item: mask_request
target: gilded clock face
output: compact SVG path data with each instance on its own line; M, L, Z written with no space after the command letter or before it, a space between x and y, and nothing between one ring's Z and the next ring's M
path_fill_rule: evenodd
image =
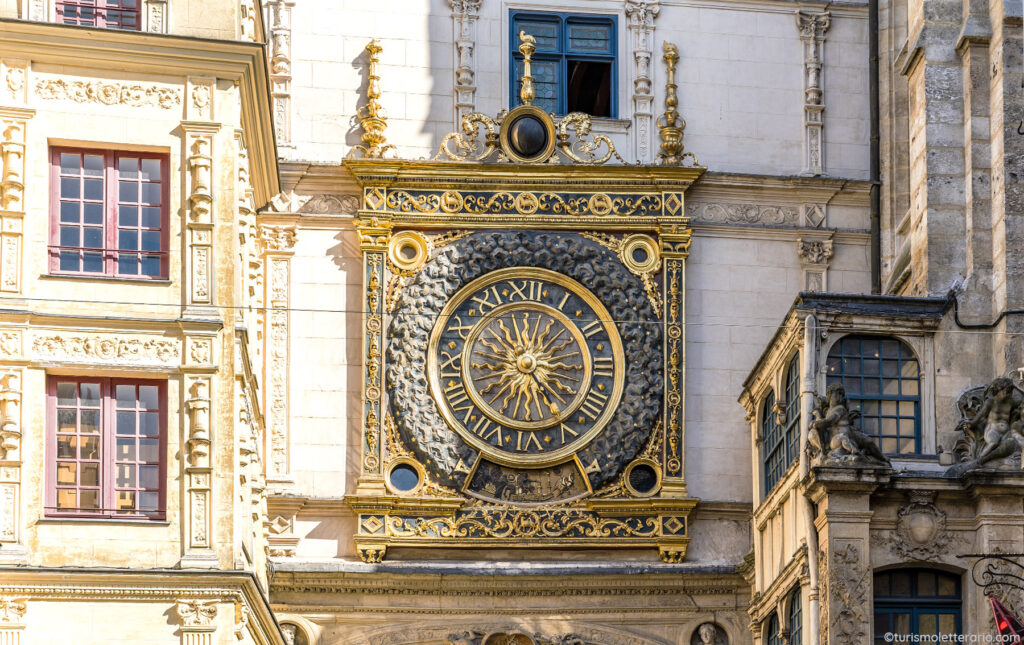
M513 267L488 273L464 286L445 306L432 330L427 364L431 393L443 418L463 439L496 463L510 466L525 465L536 467L557 463L586 444L607 425L621 398L624 378L622 343L614 322L602 303L578 281L553 271L531 267Z

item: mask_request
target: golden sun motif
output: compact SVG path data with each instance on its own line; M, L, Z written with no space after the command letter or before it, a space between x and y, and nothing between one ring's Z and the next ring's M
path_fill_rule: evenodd
M485 327L472 351L471 368L485 372L475 380L482 386L479 393L493 409L512 420L523 421L542 421L558 416L561 410L566 408L579 391L584 365L580 345L564 325L553 317L537 312L524 311L519 317L514 312L506 318L496 318Z

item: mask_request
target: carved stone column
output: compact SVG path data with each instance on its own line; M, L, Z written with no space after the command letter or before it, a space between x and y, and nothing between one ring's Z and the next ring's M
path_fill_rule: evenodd
M3 82L0 86L0 292L11 294L20 294L22 289L22 237L25 203L26 134L28 121L34 116L35 110L26 107L29 64L27 60L13 59L4 59L0 66Z
M828 290L827 281L827 272L830 261L833 256L833 242L830 236L820 238L802 237L797 239L797 252L800 260L803 273L803 290L821 292Z
M674 226L669 229L663 229L660 234L662 247L664 303L666 392L664 417L666 426L664 453L664 469L663 488L665 496L686 497L684 448L685 390L685 264L691 240L691 229ZM682 208L680 196L662 195L667 203L676 198Z
M823 113L824 109L822 76L823 68L823 46L825 35L830 25L830 12L814 13L798 10L796 14L800 37L804 45L805 89L804 125L805 131L804 154L804 174L813 175L821 175L823 171Z
M181 599L176 602L176 611L181 622L179 629L181 645L212 645L214 633L216 629L215 619L218 611L216 601L197 599Z
M660 11L659 0L625 0L625 10L629 23L629 29L634 61L631 71L633 107L634 111L633 118L636 125L636 135L634 141L634 147L636 158L645 163L652 160L653 101L654 97L652 86L652 45L655 19Z
M364 264L363 305L364 309L363 352L364 351L361 468L357 492L361 494L386 494L382 472L383 443L381 431L383 396L383 373L381 359L383 348L384 277L385 260L390 233L391 223L371 218L357 219L357 231ZM376 198L372 193L367 195L367 201Z
M23 618L27 610L28 598L22 597L0 596L0 645L22 645L21 635L25 627Z
M476 24L479 10L482 0L448 0L452 10L453 27L455 40L455 124L458 131L462 116L475 111L475 72Z
M186 315L209 315L214 312L209 307L215 304L213 275L215 270L213 242L214 238L213 149L214 137L219 128L219 124L188 121L181 124L185 131L186 159L185 165L187 188L185 236L187 241L184 284L185 288Z
M185 381L186 391L185 410L187 414L187 430L185 448L184 476L186 489L185 504L182 515L187 527L184 553L180 563L183 568L196 567L216 567L218 563L213 549L212 528L212 464L211 455L213 447L211 421L211 379L208 375L189 376Z
M270 50L270 72L274 120L277 141L279 148L291 148L291 66L292 62L291 49L291 40L292 36L291 17L294 0L268 0L266 4L266 18L267 40Z
M0 376L0 561L18 560L25 558L26 552L20 541L20 503L22 425L21 418L21 369L15 369Z
M296 238L296 229L292 226L264 226L260 227L261 240L266 271L266 308L265 312L267 333L264 387L265 399L264 408L267 427L267 482L290 482L289 436L288 389L290 357L289 336L290 315L289 311L291 278L290 265Z

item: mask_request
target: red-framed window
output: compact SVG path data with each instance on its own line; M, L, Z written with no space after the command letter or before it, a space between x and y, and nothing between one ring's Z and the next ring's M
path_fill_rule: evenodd
M165 506L166 452L166 381L48 376L48 418L46 512L47 516L107 517L163 519Z
M51 152L51 230L49 252L51 274L100 275L124 278L166 279L168 274L168 224L169 178L168 155L164 154L70 148L53 148Z
M127 30L140 30L140 0L57 0L57 21L69 24Z

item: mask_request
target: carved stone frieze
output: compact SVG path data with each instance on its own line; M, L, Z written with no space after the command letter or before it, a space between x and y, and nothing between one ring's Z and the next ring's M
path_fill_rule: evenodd
M633 53L632 82L634 118L636 125L635 151L637 159L646 162L650 160L652 155L653 108L654 96L652 88L652 66L654 23L660 9L659 0L625 0L625 10L629 23L628 27L630 34Z
M835 549L828 558L823 552L821 561L827 580L826 589L820 592L820 596L825 599L821 619L821 629L828 634L823 634L822 643L861 643L865 641L869 626L867 608L870 607L872 576L869 564L863 560L860 546L848 542L846 545Z
M792 206L739 203L693 202L687 201L686 208L686 213L693 221L698 222L775 226L779 225L794 226L799 224L800 215L798 209Z
M181 343L177 340L141 336L133 337L122 334L95 333L84 334L36 331L32 340L31 355L35 360L47 361L51 360L73 362L100 362L114 364L140 364L170 366L180 364Z
M476 63L475 55L476 43L476 24L482 0L448 0L452 11L453 27L455 38L455 123L459 124L463 116L475 110L475 97L476 87L475 83Z
M369 645L403 645L414 642L436 642L448 645L652 645L663 643L626 630L594 625L575 625L571 633L553 630L540 632L504 624L477 624L461 626L441 625L392 625L375 630L366 635L366 640L360 642Z
M45 100L69 100L79 103L95 103L105 105L124 105L136 107L154 106L164 109L172 109L182 104L182 95L179 89L165 86L133 84L98 81L71 81L63 79L42 79L36 82L35 90L38 97Z
M821 175L823 171L823 113L824 109L822 73L825 34L830 26L830 12L813 13L803 10L797 10L796 15L800 38L804 46L804 73L805 100L804 113L805 117L804 174Z

